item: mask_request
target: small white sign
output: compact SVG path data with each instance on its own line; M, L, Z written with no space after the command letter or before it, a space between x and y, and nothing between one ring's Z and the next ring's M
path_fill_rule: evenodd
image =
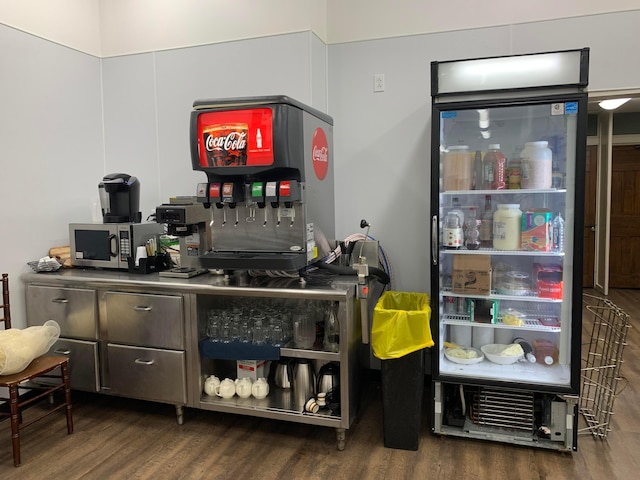
M551 115L564 115L565 111L564 107L564 103L554 103L552 104L551 105Z

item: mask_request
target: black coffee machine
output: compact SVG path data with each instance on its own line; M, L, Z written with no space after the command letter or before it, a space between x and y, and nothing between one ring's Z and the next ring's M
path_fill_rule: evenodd
M136 177L123 173L115 173L105 176L99 186L99 194L103 218L103 223L140 223L142 214L139 210L140 192L140 183Z

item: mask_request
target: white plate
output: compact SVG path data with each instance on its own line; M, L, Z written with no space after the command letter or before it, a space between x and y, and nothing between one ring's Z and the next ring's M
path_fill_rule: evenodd
M468 365L477 363L481 362L484 358L484 356L482 352L474 348L468 347L459 347L460 349L468 351L474 351L477 356L473 358L462 358L449 355L449 351L455 349L451 348L445 348L444 352L447 359L455 363Z
M494 363L505 365L512 364L516 362L523 357L523 355L511 356L501 354L506 348L510 346L505 344L488 344L481 347L482 352L486 355L487 359Z

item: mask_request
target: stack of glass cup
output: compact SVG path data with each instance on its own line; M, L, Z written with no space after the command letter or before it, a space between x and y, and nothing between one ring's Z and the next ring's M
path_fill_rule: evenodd
M323 324L329 302L307 299L301 300L264 298L244 299L228 299L211 308L208 312L205 334L211 342L231 343L236 342L257 345L269 345L281 348L294 339L294 317L298 318L302 316L312 319L313 323Z

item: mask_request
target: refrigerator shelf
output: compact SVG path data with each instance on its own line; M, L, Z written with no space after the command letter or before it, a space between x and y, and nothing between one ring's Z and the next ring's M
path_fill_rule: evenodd
M440 292L442 296L459 297L463 298L486 299L490 300L497 299L502 300L530 302L550 304L558 303L562 303L562 299L543 298L533 295L510 295L498 294L496 290L492 290L490 295L461 294L452 292L451 287L443 287Z
M545 325L536 318L529 318L525 319L525 325L519 326L508 325L503 323L499 316L497 323L489 323L471 322L469 319L469 315L457 314L450 314L442 316L442 323L445 325L454 325L480 327L487 327L507 329L535 331L554 332L561 332L561 326L553 326Z
M525 256L548 257L564 257L565 253L563 252L548 252L540 251L518 250L500 250L492 248L480 248L476 250L469 250L465 248L457 249L447 249L441 248L439 252L443 255L453 255L451 254L460 255L458 254L466 255L473 255L490 254L496 256L501 256L505 255L510 256Z
M441 195L459 196L476 195L484 195L527 194L538 194L561 193L565 193L568 191L564 188L560 189L550 188L552 189L514 189L492 190L460 190L440 191Z
M440 369L440 376L448 376L466 378L479 378L488 382L497 381L515 382L520 383L525 387L535 378L535 385L542 385L567 388L570 384L570 368L565 365L558 364L550 367L526 361L520 361L507 365L493 363L486 359L478 363L465 365L448 361L441 350L439 363Z

